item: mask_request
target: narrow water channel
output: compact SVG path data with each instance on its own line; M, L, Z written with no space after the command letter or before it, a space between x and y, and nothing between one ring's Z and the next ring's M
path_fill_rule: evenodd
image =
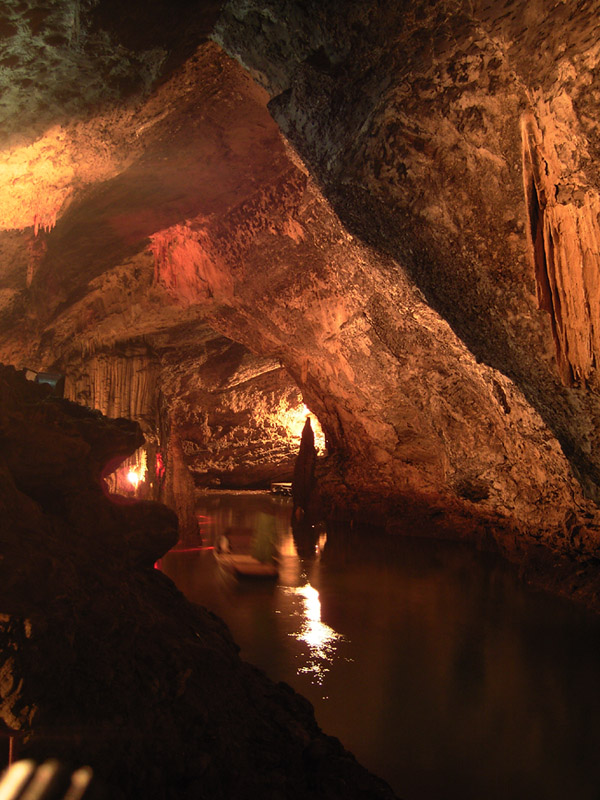
M328 733L339 737L364 765L387 780L403 800L600 800L600 618L564 600L526 588L506 563L457 543L371 535L357 530L318 532L308 541L294 541L289 524L290 502L264 493L227 493L206 493L197 507L206 546L227 529L254 529L266 513L274 519L283 556L278 581L236 581L220 570L211 550L197 549L189 542L164 557L162 567L189 599L204 605L225 619L241 649L242 657L265 670L272 679L286 681L313 703L319 724Z

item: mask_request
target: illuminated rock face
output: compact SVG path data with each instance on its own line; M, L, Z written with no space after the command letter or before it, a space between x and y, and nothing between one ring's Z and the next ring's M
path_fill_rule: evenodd
M244 347L222 337L217 337L211 340L201 360L196 350L193 357L186 358L180 347L164 355L161 379L161 391L165 405L170 409L171 424L177 429L185 462L197 487L244 488L266 488L271 481L290 480L306 412L299 389L277 360L253 356Z
M111 491L131 497L161 500L178 512L182 538L193 539L198 533L195 512L195 487L221 488L268 487L271 481L290 480L306 412L299 390L277 360L254 356L244 348L206 328L197 327L154 338L154 347L142 339L121 342L118 346L82 353L73 352L54 366L66 375L65 398L98 410L110 417L125 417L140 423L146 444L107 478Z
M595 157L599 146L594 105L598 68L593 7L574 15L570 3L551 9L525 9L522 3L410 4L353 5L341 14L333 1L318 4L238 3L231 1L217 27L217 37L271 93L270 111L320 182L325 194L350 230L396 258L425 295L429 304L444 316L478 359L511 377L557 437L589 495L598 497L598 407L595 371L596 360L598 227L596 208L599 184Z
M17 141L3 156L17 205L7 207L1 236L0 358L20 366L62 365L73 380L90 353L118 351L126 341L142 342L156 355L155 398L165 436L200 483L252 483L281 475L285 463L274 413L298 391L325 428L330 454L318 467L329 506L395 525L408 508L462 535L490 527L504 542L537 541L587 557L597 552L597 508L587 498L597 498L600 475L596 362L597 336L598 184L594 95L598 69L592 17L566 3L539 17L522 3L412 4L266 3L226 2L213 40L195 48L169 28L173 59L166 54L160 81L123 104L107 78L104 99L69 121L57 114L42 139ZM100 3L93 21L82 19L82 46L86 53L99 27L131 53L161 46L157 28L142 44L108 17L109 4ZM244 347L241 365L226 376L205 362L205 342L220 340L217 362ZM124 384L120 404L133 409L138 388ZM249 68L247 73L222 48Z

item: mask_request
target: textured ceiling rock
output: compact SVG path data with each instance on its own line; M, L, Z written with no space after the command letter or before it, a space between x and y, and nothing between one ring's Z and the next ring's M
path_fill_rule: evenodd
M246 348L223 337L214 337L206 342L204 353L200 351L198 334L193 331L192 344L183 347L180 342L162 350L161 393L165 406L169 409L171 422L177 429L185 462L193 476L196 486L229 487L263 487L273 481L290 480L306 413L298 387L277 360L253 356Z
M553 430L590 494L597 497L599 420L595 369L598 308L595 298L598 256L598 220L594 212L600 187L597 167L598 3L526 4L517 0L506 3L350 3L342 10L338 3L239 3L230 1L217 27L217 37L274 96L269 108L318 179L344 222L368 241L396 257L434 306L449 322L477 357L511 377ZM548 267L532 268L534 246L527 233L538 229L525 208L525 193L531 199L532 170L538 183L539 230L546 229ZM593 392L569 391L563 386L591 387Z
M24 323L29 326L30 340L35 346L43 336L47 351L38 355L37 361L55 360L75 336L95 343L130 338L131 332L143 333L183 322L181 306L196 303L219 290L203 277L200 244L187 243L188 257L180 256L182 269L174 286L162 253L173 250L182 237L179 227L183 221L183 232L196 220L196 237L202 237L203 223L233 211L247 197L259 196L262 182L284 177L290 166L276 127L265 110L265 94L212 44L202 47L170 83L164 85L141 107L90 120L74 151L77 162L88 163L93 142L117 140L120 146L119 175L95 186L82 187L79 201L73 200L50 233L40 229L36 238L4 233L5 259L1 273L13 275L13 282L4 277L3 352L13 362L37 356L25 353ZM28 215L20 224L33 226L39 197L35 173L22 177L30 198ZM22 250L31 250L24 270ZM198 315L198 308L187 312L188 318ZM153 237L152 248L148 249L148 237Z
M55 125L71 124L74 119L89 117L91 111L111 108L149 90L159 75L166 75L194 51L197 45L211 30L221 3L214 0L202 0L193 4L183 0L131 0L124 6L115 0L22 0L4 0L0 16L0 88L2 97L0 103L1 140L3 145L29 142Z
M386 516L413 503L453 522L470 518L590 555L597 552L597 508L585 500L570 471L573 466L588 495L596 496L600 479L598 439L600 416L595 382L597 243L594 98L597 70L593 4L529 7L515 1L509 4L274 2L230 1L219 20L214 38L251 69L249 75L214 42L203 42L190 57L186 28L165 30L165 59L159 81L120 104L112 96L69 121L57 116L41 138L19 142L3 154L19 205L7 210L0 242L0 357L20 366L76 365L77 360L141 337L162 361L156 383L168 388L167 417L180 456L200 472L197 447L219 449L238 424L233 407L257 405L253 391L223 386L220 375L204 371L206 338L227 336L257 356L252 365L282 363L325 428L331 453L321 469L338 505ZM99 3L92 18L82 5L82 25L143 54L161 46L156 27L137 40L134 26L108 22L110 4ZM229 408L222 418L230 432L215 438L221 400ZM122 391L122 407L133 407L131 385ZM303 159L283 139L272 114ZM261 393L276 373L262 373Z

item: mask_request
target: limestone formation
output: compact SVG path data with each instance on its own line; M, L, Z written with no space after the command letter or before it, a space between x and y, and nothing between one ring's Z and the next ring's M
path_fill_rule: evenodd
M292 484L293 508L293 517L298 521L312 517L311 511L314 505L313 499L316 487L315 469L316 465L316 453L314 435L311 424L310 417L307 417L302 432L300 445L294 468Z
M264 398L267 417L296 391L325 428L329 455L318 464L323 499L331 514L361 514L399 531L407 514L438 533L494 539L508 553L537 543L591 565L597 557L600 466L597 360L598 173L597 90L599 70L597 0L579 3L469 2L279 2L176 3L179 24L172 21L165 2L132 2L120 23L110 0L91 5L62 0L62 13L8 12L5 63L15 79L10 94L26 89L27 43L57 76L77 73L83 90L76 98L51 80L3 111L7 118L5 148L0 157L5 182L0 253L0 358L19 367L64 369L75 396L104 408L106 401L84 376L104 370L117 379L110 407L145 416L161 454L191 469L198 485L267 483L291 468L289 440L251 414ZM212 349L241 358L227 378L209 364ZM255 461L244 442L256 433ZM255 376L233 386L244 373Z

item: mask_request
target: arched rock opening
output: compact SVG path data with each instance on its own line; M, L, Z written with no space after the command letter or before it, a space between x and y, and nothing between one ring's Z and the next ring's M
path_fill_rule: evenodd
M243 346L203 326L171 331L166 335L127 341L86 353L73 350L53 365L65 375L65 398L100 411L108 417L125 417L140 424L146 444L105 478L111 491L133 498L161 500L179 512L182 538L195 534L194 491L203 488L268 488L272 482L290 481L307 410L298 387L277 359L255 356ZM324 438L317 420L320 449L324 453Z
M394 528L407 509L420 509L426 529L435 519L460 536L493 529L510 550L516 539L589 554L596 551L596 507L586 501L571 472L570 458L587 493L597 492L597 397L593 391L570 392L558 379L550 324L545 314L537 316L523 202L521 106L538 102L526 90L520 46L505 44L501 36L519 22L515 8L499 19L476 6L466 15L450 9L444 22L426 11L406 18L392 5L370 26L359 6L343 19L336 3L324 3L311 36L287 37L278 56L268 42L280 29L276 7L267 15L230 3L218 27L218 40L253 70L249 74L214 41L204 41L182 65L127 104L95 104L88 115L1 154L13 177L10 190L18 202L5 205L0 333L0 356L10 363L35 369L67 361L73 347L83 354L108 351L120 342L145 340L173 352L172 379L162 392L203 392L185 372L187 348L209 328L269 363L282 363L327 431L331 451L321 476L330 511L368 516ZM191 464L204 446L218 447L216 415L210 437L189 434L182 417L171 440L181 462ZM389 61L372 61L392 32L401 46L389 50ZM254 33L266 46L256 50L243 33L252 20L260 23ZM284 25L303 31L306 11L298 7ZM569 108L557 101L553 118L567 119ZM456 30L452 42L442 35L445 24ZM207 480L220 480L216 466Z

